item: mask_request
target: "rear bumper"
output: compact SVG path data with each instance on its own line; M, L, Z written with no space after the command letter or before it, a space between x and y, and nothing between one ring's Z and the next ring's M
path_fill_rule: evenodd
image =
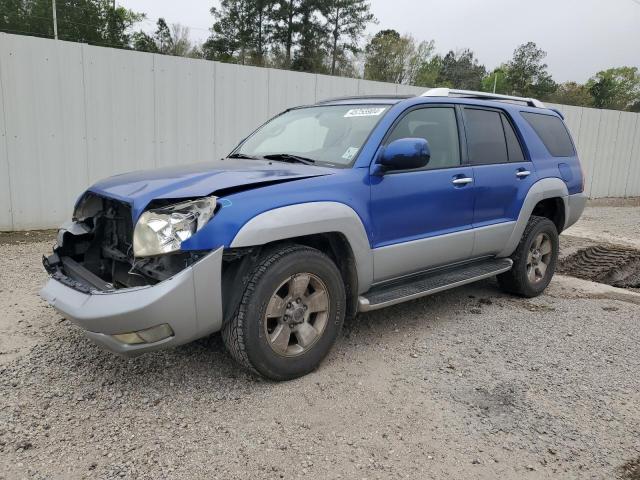
M127 356L134 356L144 352L180 345L202 337L221 329L222 322L221 274L223 249L219 248L189 267L170 278L153 286L125 289L109 292L82 293L52 278L41 291L41 296L67 319L83 329L88 337L101 346L113 352ZM174 335L157 342L131 345L116 340L112 335L148 329L166 323L172 328Z
M564 228L565 230L577 222L582 214L585 208L588 199L587 195L583 192L567 196L566 207L565 224Z

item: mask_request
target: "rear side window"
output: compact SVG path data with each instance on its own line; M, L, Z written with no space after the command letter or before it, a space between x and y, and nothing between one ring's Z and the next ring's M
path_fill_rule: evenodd
M487 110L481 110L465 108L466 130L469 159L470 163L475 165L486 164L504 163L508 162L508 153L502 118L499 112Z
M503 113L502 119L507 145L509 161L512 162L524 162L525 158L520 144L513 128L511 124Z
M555 116L526 112L521 112L522 116L531 126L540 138L553 157L567 157L575 155L575 150L567 129L562 120Z

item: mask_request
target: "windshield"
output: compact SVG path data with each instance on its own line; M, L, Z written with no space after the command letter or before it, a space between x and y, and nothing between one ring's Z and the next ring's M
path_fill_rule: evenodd
M327 164L331 166L350 166L372 130L389 108L389 105L335 105L307 107L289 111L273 119L258 130L237 149L233 154L261 158L283 154L301 157L319 163Z

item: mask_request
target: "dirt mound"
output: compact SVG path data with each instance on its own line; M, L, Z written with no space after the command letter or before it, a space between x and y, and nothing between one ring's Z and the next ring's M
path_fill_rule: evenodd
M640 288L640 250L627 247L608 245L598 245L582 249L562 260L558 269L559 273L610 285L622 288Z

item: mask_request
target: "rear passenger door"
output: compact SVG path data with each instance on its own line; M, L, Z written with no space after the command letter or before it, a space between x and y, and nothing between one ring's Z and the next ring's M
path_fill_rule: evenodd
M463 112L468 158L473 170L474 184L476 189L473 224L475 234L473 256L493 255L501 251L512 233L521 207L529 189L536 179L535 171L513 122L505 111L488 108L465 106Z

